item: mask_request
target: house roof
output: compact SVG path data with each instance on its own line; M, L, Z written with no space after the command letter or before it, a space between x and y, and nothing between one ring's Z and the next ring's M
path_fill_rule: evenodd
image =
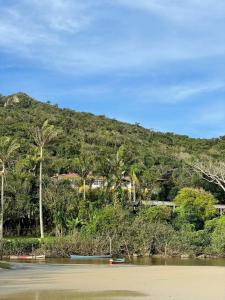
M57 174L53 177L55 178L60 179L79 179L80 177L81 176L77 173L65 173L63 174Z

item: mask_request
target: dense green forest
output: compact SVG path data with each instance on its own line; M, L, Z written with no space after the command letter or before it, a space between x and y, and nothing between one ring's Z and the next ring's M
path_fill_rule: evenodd
M76 236L80 245L65 252L104 252L106 245L98 242L110 236L117 240L115 251L124 247L132 253L162 253L173 254L189 252L200 254L207 252L223 255L225 251L225 237L224 233L225 225L224 217L218 217L213 206L216 202L225 203L224 191L217 185L206 180L191 168L186 162L195 159L202 159L203 155L221 162L225 161L225 137L210 139L196 139L171 133L163 133L143 128L138 124L129 124L105 117L61 108L48 102L40 102L23 93L19 93L9 96L0 96L0 144L7 137L13 145L15 151L5 166L5 170L0 170L0 174L4 182L4 235L9 237L16 236L40 236L39 222L40 164L42 164L43 222L43 229L48 236L65 236L66 244L70 245L71 236ZM53 136L43 148L43 157L40 158L40 146L37 134L44 126L51 126ZM175 201L179 207L173 212L167 207L143 207L142 200ZM95 189L91 187L97 178L102 181L103 186ZM127 182L131 184L131 188L126 186ZM60 256L66 253L60 250ZM72 176L67 180L68 173ZM41 247L48 247L44 243Z

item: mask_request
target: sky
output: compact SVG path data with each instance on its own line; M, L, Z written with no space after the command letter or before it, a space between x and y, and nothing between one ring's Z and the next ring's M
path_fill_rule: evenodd
M79 111L84 111L106 116L130 123L138 123L147 128L165 132L173 132L194 137L210 138L225 135L225 0L24 0L0 0L0 93L6 95L21 91L26 93L37 99L56 103L61 107L67 107Z

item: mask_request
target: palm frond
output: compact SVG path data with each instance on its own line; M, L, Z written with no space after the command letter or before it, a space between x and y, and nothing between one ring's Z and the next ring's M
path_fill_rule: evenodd
M5 136L0 138L0 163L3 164L7 163L13 156L17 150L20 146L16 139L15 139L8 137Z

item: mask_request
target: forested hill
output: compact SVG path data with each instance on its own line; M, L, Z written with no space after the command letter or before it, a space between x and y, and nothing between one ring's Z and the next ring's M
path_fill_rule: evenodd
M137 175L141 185L150 189L151 193L147 196L163 200L169 200L173 199L179 189L185 186L201 186L211 191L220 199L224 198L220 190L213 185L210 185L202 180L195 174L185 168L181 158L187 155L187 153L197 157L202 154L214 156L223 160L225 157L225 138L213 139L196 139L170 133L162 133L147 129L135 124L134 125L107 118L104 116L96 116L90 113L77 112L69 109L62 109L47 103L40 102L23 93L18 93L10 96L0 96L0 136L12 136L18 139L20 144L20 148L16 163L22 165L23 161L34 155L34 144L31 133L32 128L42 125L46 119L57 128L61 130L60 136L47 147L48 157L45 164L45 174L51 176L57 173L75 172L76 167L72 163L74 159L81 156L92 157L92 168L92 172L99 176L107 176L112 170L110 164L113 160L120 146L124 145L125 149L124 158L124 171L128 172L131 165L135 164L137 171Z

